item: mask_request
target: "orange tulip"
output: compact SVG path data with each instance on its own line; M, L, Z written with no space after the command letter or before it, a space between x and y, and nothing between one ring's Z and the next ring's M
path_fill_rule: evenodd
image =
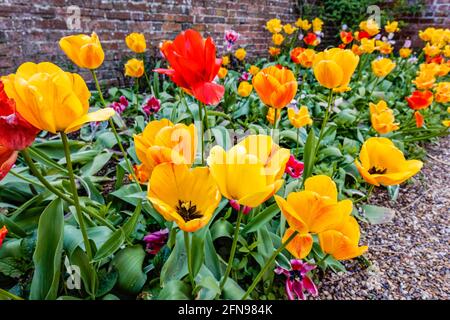
M252 80L253 86L263 103L273 108L280 109L284 107L292 101L297 91L297 81L292 71L284 67L274 66L270 66L260 71Z

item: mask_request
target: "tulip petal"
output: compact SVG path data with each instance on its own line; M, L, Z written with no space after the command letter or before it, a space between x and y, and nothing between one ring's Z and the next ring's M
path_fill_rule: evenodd
M94 112L89 113L76 120L69 125L64 131L65 133L69 133L77 130L84 124L90 122L96 122L103 121L107 120L112 117L115 113L114 109L110 108L105 108Z
M299 259L303 259L308 255L312 248L313 242L313 237L309 234L298 234L287 244L286 248L295 258ZM288 228L283 237L282 242L286 242L289 237L296 231L292 228Z
M5 147L0 145L0 181L6 176L15 163L17 159L18 155L18 151L11 150L6 148Z

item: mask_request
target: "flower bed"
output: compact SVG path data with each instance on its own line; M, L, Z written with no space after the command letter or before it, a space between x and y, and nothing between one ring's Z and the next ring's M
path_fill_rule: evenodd
M0 297L11 299L304 299L318 294L317 283L324 273L345 271L344 260L357 259L362 267L371 265L364 253L372 249L360 241L360 223L378 224L390 221L396 212L387 206L370 205L373 188L386 188L392 201L402 196L401 185L419 173L426 152L418 143L448 134L450 30L429 28L419 33L426 45L416 54L407 42L398 51L393 49L398 22L387 22L382 29L374 20L361 21L358 30L342 29L337 47L319 51L323 22L318 18L283 25L277 18L265 24L274 45L268 48L269 57L260 57L250 63L236 31L225 31L226 51L218 56L214 41L191 29L160 45L160 57L148 57L145 35L132 33L124 41L134 56L124 64L124 75L133 79L133 88L103 88L95 75L105 56L97 34L62 37L59 46L77 67L90 70L97 91L90 91L81 75L67 72L50 62L24 62L14 74L1 77L0 92L0 269Z

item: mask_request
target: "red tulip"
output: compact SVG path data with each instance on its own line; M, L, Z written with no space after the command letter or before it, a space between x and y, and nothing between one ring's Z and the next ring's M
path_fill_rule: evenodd
M221 99L224 93L224 87L214 82L213 81L217 74L221 65L221 59L216 59L216 48L211 36L204 40L198 31L191 30L187 30L180 33L172 43L168 43L164 49L164 54L170 66L170 69L156 69L155 71L169 76L173 82L195 97L200 101L208 105L217 104Z
M357 36L357 40L359 40L359 41L365 38L369 38L368 39L371 37L369 33L363 30L362 30L358 32Z
M421 91L417 90L413 92L411 96L407 97L406 98L410 108L414 110L417 110L424 109L430 106L433 100L433 94L431 91L425 90L427 91Z
M417 110L414 114L416 122L416 126L417 128L421 128L423 126L424 122L424 118L422 114L418 111Z
M16 110L14 101L8 98L5 92L3 83L0 80L0 145L11 150L21 150L31 145L35 139L35 137L39 130L26 121Z
M310 32L304 37L303 41L308 45L314 46L318 45L319 41L317 38L317 35L314 33Z
M0 146L0 181L6 176L14 164L16 160L18 155L18 151L15 151L7 148L1 145Z
M7 228L5 227L7 226L3 226L0 230L0 248L2 245L3 241L6 236L8 232Z
M340 37L343 43L346 44L350 43L353 39L353 36L351 31L347 32L345 31L341 31L340 33Z

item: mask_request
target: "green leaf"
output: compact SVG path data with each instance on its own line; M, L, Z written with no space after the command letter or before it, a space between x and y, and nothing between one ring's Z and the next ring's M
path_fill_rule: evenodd
M142 201L138 201L137 205L133 214L127 221L124 225L123 228L123 232L124 230L125 237L129 237L133 232L135 229L140 216L141 215Z
M103 168L110 159L112 157L112 153L108 152L104 153L101 153L97 155L80 169L82 176L85 177L93 176L94 175Z
M179 280L173 280L165 284L158 297L159 300L190 300L190 293L191 289L190 286L183 282Z
M245 234L259 230L260 228L270 222L273 218L279 211L278 205L275 203L266 208L257 215L243 228L242 232Z
M134 245L134 246L126 248L118 252L118 253L114 258L112 263L116 268L119 275L117 283L118 288L128 293L133 294L137 294L141 290L145 283L147 278L143 270L143 262L146 254L144 250L141 245Z
M103 269L98 273L99 279L99 284L96 296L99 297L103 296L112 290L118 279L118 272L114 269L110 271L105 271L107 270Z
M0 259L0 273L2 273L7 276L14 278L18 278L24 274L23 270L21 270L21 265L19 260L13 257L5 257L7 258Z
M199 271L202 265L203 265L205 253L204 244L204 238L200 236L197 234L193 233L192 235L191 246L190 250L191 248L192 262L192 269L193 277L195 277Z
M226 282L223 289L223 298L229 300L239 300L244 296L245 292L234 280L229 277Z
M304 181L311 176L315 160L315 152L317 141L313 128L311 128L306 141L304 149L303 160L304 164L303 181Z
M75 266L79 268L80 275L84 285L86 292L91 295L98 290L93 285L94 283L98 285L97 274L92 264L90 264L89 260L86 253L79 247L76 248L69 257L70 265L66 265L66 270L70 270L71 266ZM67 264L67 259L64 263Z
M110 256L116 252L118 250L125 240L125 236L123 230L119 229L113 233L110 237L98 250L95 255L93 260L97 262L105 258Z
M37 233L37 239L36 248L33 257L35 269L31 285L30 294L30 299L35 300L47 299L52 300L56 299L58 291L60 275L61 259L63 247L64 229L64 214L62 201L58 198L49 204L40 217Z
M381 224L391 222L395 215L395 210L385 207L378 206L372 205L363 205L362 207L364 214L369 223L374 224Z
M221 218L214 222L214 223L211 228L211 234L212 240L215 240L221 237L226 237L231 238L233 237L234 229L233 225L228 221L222 218Z
M0 226L3 227L3 225L6 225L7 229L12 233L23 238L27 236L27 234L22 228L9 218L2 214L0 214Z
M222 276L222 271L220 267L220 263L217 252L216 252L212 239L210 231L208 230L205 236L205 265L212 273L216 279L216 280L220 280Z
M175 245L168 259L162 268L160 278L161 286L173 280L179 280L184 277L188 273L187 262L187 257L185 249L184 238L183 232L179 231L176 236Z

